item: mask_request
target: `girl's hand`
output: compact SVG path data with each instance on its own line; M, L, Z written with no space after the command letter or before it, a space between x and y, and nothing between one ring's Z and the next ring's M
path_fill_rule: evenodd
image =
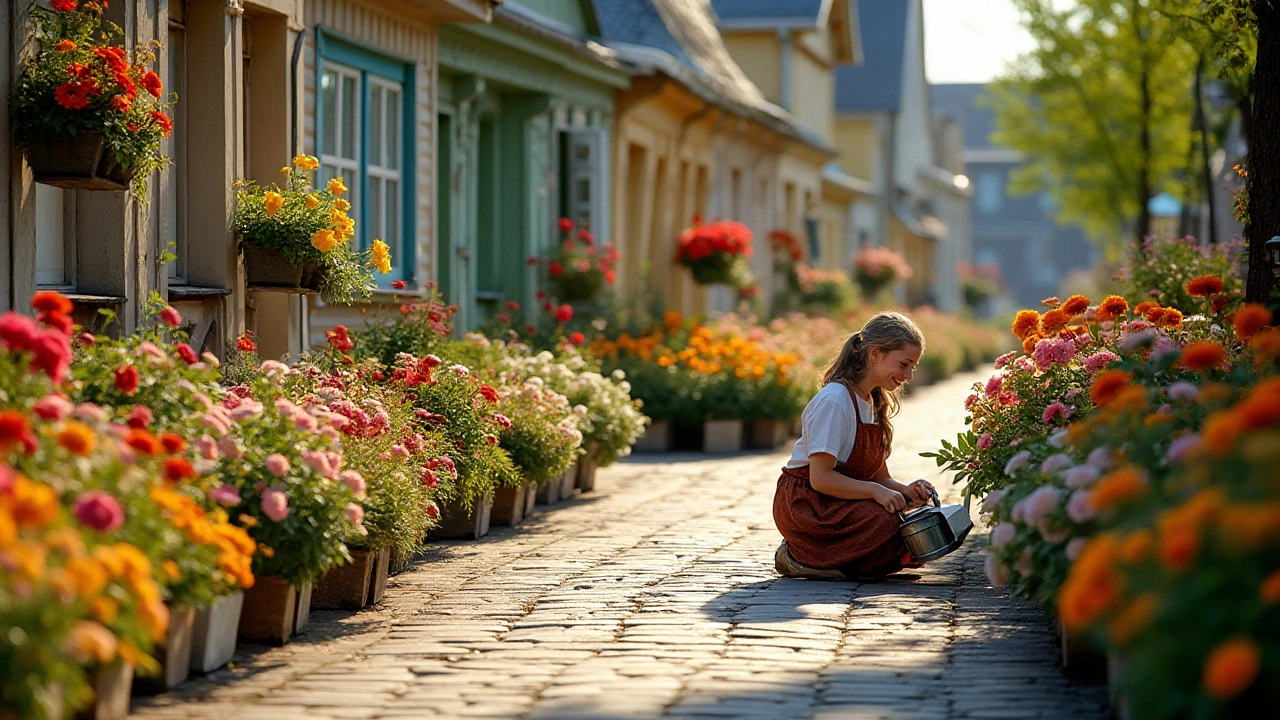
M932 498L934 490L932 485L923 479L919 479L909 484L906 489L906 495L911 501L926 504L930 502Z
M908 504L906 499L903 494L897 491L883 485L877 485L873 492L874 495L873 499L888 511L892 513L900 512L906 509Z

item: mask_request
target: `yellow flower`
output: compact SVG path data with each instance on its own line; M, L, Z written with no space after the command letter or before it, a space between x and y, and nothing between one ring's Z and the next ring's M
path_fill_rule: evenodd
M267 216L272 217L279 211L283 204L284 200L283 196L278 193L269 191L264 194L264 208Z
M281 170L282 174L286 175L286 176L291 174L293 169L287 166L285 166L281 168Z
M320 204L319 199L313 194L307 194L305 197L305 201L307 208L313 210L318 208Z
M293 163L295 166L305 170L313 171L317 169L319 165L318 161L315 157L304 155L298 155L293 158Z
M391 268L391 259L388 245L379 239L375 239L371 251L371 262L380 273L385 274L390 272Z
M351 206L349 202L344 199L338 199L334 201L333 206L338 210L345 212L350 210Z
M336 239L333 230L321 230L312 235L311 243L314 247L322 252L327 252L333 249L336 243Z
M331 192L336 196L340 196L346 193L348 189L345 185L341 177L335 177L329 182L328 187Z

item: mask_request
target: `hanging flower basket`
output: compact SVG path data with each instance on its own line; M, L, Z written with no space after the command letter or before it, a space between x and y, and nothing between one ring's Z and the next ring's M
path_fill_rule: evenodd
M247 282L250 287L284 290L292 290L302 293L319 292L323 269L317 261L307 260L299 264L292 263L276 248L258 246L245 242L243 248Z
M708 285L725 283L737 287L746 287L754 282L747 259L752 253L752 233L744 224L732 221L718 221L703 225L696 217L693 227L685 230L678 240L675 260L678 264L689 268L696 283L700 285Z
M68 133L52 136L36 136L29 139L27 147L27 162L32 167L34 181L66 189L100 191L122 191L127 190L136 173L124 169L111 153L107 151L103 134L99 132L83 132L74 136Z

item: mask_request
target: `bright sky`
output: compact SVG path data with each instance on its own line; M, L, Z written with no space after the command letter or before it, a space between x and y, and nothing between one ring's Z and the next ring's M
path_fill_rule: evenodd
M975 83L986 82L1001 74L1005 64L1033 47L1031 39L1018 23L1018 14L1010 0L923 0L925 32L926 73L930 83Z

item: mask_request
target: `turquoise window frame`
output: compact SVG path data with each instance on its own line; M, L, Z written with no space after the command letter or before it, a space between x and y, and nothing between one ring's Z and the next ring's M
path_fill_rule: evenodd
M391 274L382 275L374 272L379 288L389 288L392 281L403 280L410 286L417 286L414 271L416 264L416 147L416 64L408 59L396 58L372 46L341 35L323 27L316 29L315 119L316 157L323 155L321 144L323 136L322 84L326 60L360 72L360 91L359 184L356 217L362 220L368 217L368 164L370 88L369 75L400 83L402 88L401 153L400 247L391 247L393 266ZM361 251L371 246L373 239L365 222L357 222L356 238Z

